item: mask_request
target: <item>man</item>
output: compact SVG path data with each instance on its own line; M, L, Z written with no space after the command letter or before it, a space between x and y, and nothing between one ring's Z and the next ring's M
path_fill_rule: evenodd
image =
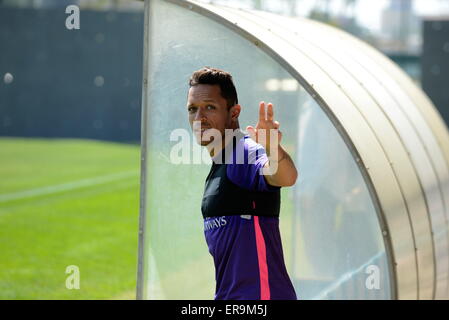
M238 119L241 110L231 75L223 70L206 67L193 73L190 79L187 106L190 124L200 144L208 149L212 159L212 168L206 180L202 206L205 237L216 268L216 286L215 299L240 300L296 299L296 295L285 266L279 229L280 191L281 186L292 186L296 181L298 173L290 157L280 144L281 136L278 122L273 120L273 106L270 102L265 108L265 102L260 102L259 121L255 127L247 126L249 136L240 131ZM262 167L269 171L274 168L269 174L261 174ZM276 148L270 153L273 141L277 142ZM265 133L267 139L261 139ZM230 129L235 133L229 134Z

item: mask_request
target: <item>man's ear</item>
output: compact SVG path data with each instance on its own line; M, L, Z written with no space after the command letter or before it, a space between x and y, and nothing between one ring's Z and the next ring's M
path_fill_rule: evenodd
M241 106L238 104L236 104L230 108L231 116L231 120L233 121L237 121L241 110Z

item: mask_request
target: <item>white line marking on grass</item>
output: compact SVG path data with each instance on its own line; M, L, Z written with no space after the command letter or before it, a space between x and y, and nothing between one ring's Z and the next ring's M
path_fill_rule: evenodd
M85 187L102 184L131 177L139 174L139 171L133 170L134 171L129 171L107 175L75 181L63 184L37 188L13 193L5 194L0 194L0 203L19 199L51 194Z

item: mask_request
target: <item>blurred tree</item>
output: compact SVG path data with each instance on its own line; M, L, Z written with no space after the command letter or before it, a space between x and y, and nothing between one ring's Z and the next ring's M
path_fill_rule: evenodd
M330 0L318 0L316 1L315 1L312 9L309 15L310 18L313 19L328 23L330 22L330 18L329 9Z
M298 4L299 0L286 0L286 2L288 10L288 15L293 16L297 16L297 12Z
M262 10L262 0L253 0L253 5L254 9L258 10Z
M356 5L358 1L356 0L345 0L344 2L344 6L343 11L344 9L344 14L342 14L346 17L352 18L353 20L354 16L355 10L354 11Z

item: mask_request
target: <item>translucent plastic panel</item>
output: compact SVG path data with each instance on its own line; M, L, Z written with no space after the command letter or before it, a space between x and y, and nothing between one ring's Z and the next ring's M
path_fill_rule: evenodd
M300 175L295 187L282 189L280 222L286 265L300 299L329 298L389 298L390 291L386 259L382 237L373 205L358 168L342 139L313 99L278 63L246 39L222 25L193 11L159 0L151 0L149 9L148 53L148 91L144 93L147 103L145 144L147 163L146 171L145 239L143 258L143 297L149 299L213 299L215 289L214 266L204 238L201 202L205 179L211 164L196 158L194 149L199 148L193 140L189 126L186 104L189 78L192 72L204 66L217 67L228 71L233 75L242 109L239 119L241 129L257 123L259 100L268 101L274 103L275 119L280 122L283 135L282 143L296 162ZM173 149L180 141L179 136L171 141L169 136L180 130L186 133L190 146L187 163L176 164L173 160ZM366 273L366 266L378 267L373 274ZM378 278L371 282L370 275Z
M319 107L310 100L300 107L298 138L297 164L301 172L301 178L295 190L294 252L299 254L295 259L297 286L305 298L316 299L389 299L391 295L387 259L377 217L366 185L352 156L330 121Z

